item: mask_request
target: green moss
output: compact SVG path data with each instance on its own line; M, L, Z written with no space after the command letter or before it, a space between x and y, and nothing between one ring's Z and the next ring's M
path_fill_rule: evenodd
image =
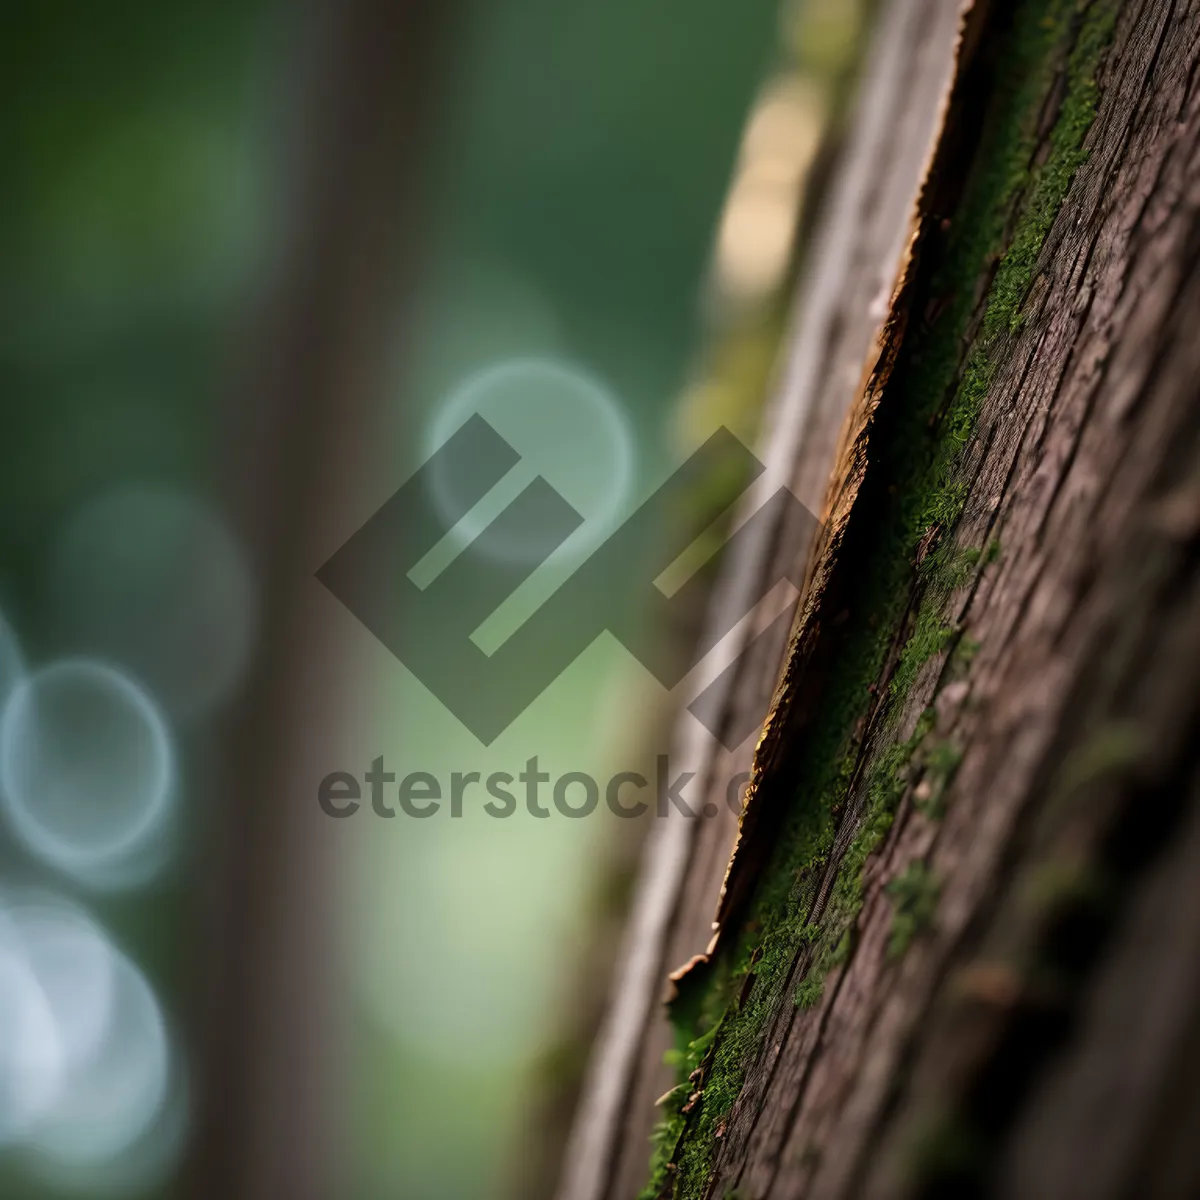
M957 677L963 675L975 657L980 647L979 641L964 634L958 638L950 655L949 668L949 674Z
M903 956L915 936L931 927L941 887L931 874L927 864L920 860L913 860L903 873L891 880L885 890L896 902L888 948L889 957L895 959Z
M947 591L952 591L970 581L974 576L978 566L984 556L984 551L976 547L958 547L948 539L940 539L921 564L921 572L926 582L939 586Z
M922 664L951 648L967 662L974 647L943 615L948 597L999 551L953 549L953 531L967 499L967 484L955 474L997 365L1020 318L1044 239L1083 155L1082 141L1096 110L1093 71L1111 30L1112 5L1101 0L1080 13L1072 0L1025 0L1016 12L1006 46L995 66L975 164L943 245L923 249L923 294L950 298L933 326L910 328L871 436L871 463L840 550L854 604L819 713L792 751L799 775L796 790L780 815L775 847L735 938L689 986L671 1012L678 1031L681 1080L700 1070L703 1090L686 1114L674 1100L659 1135L647 1200L670 1194L685 1199L704 1196L718 1139L772 1014L790 1000L803 1007L819 1003L827 973L851 953L866 863L888 832L898 805L919 770L948 781L957 765L948 746L923 747L934 722L928 712L907 739L897 734ZM897 911L892 943L899 952L932 916L937 884L915 863L892 885ZM1034 163L1038 114L1065 62L1068 86L1041 166ZM903 644L875 724L870 761L861 762L863 718L896 644ZM809 918L843 818L856 821L818 922ZM977 283L999 259L966 361L962 349L976 310ZM787 994L799 953L806 968ZM934 549L914 572L923 544ZM906 613L918 613L907 631Z
M637 1200L656 1200L663 1195L674 1167L672 1156L682 1130L682 1122L674 1120L664 1120L655 1125L651 1138L652 1154L651 1152L650 1180L638 1195Z
M824 988L824 976L814 977L810 976L803 981L796 990L794 996L795 1005L799 1008L806 1009L814 1007L819 1003L822 997Z
M903 646L898 664L889 686L893 696L905 696L911 689L924 665L951 646L959 656L959 665L965 665L973 656L977 643L963 636L960 630L943 617L951 594L970 583L978 573L981 564L989 561L986 550L978 547L958 547L950 539L942 539L920 564L919 570L924 594L912 632Z
M939 781L947 781L957 769L962 757L962 750L949 741L940 742L932 748L927 760L927 772Z
M946 794L961 761L963 751L955 744L946 739L934 743L924 755L922 780L915 790L913 798L914 807L930 820L940 820L944 814Z
M929 603L921 607L913 633L904 646L897 667L890 684L892 696L902 696L907 694L924 664L947 648L953 640L956 630L953 626L943 621L937 605Z

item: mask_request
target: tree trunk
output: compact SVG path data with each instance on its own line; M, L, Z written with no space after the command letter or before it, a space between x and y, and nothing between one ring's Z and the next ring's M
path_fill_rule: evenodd
M370 455L381 362L393 353L418 255L413 229L421 213L420 163L445 22L455 6L442 0L312 0L280 16L296 39L288 124L281 149L276 246L247 335L242 368L231 390L227 433L228 501L257 572L261 629L254 662L223 732L223 767L207 823L206 886L196 917L203 987L193 1022L193 1126L179 1191L193 1200L322 1200L338 1192L344 1087L338 1066L341 1001L337 989L336 864L327 820L296 802L327 767L327 746L312 734L347 720L350 673L311 606L317 590L301 585L340 542Z
M1200 403L1200 79L1200 0L1030 0L973 4L962 19L949 0L892 0L882 5L857 116L808 255L794 331L766 433L765 457L826 523L815 548L780 531L752 560L729 564L724 590L753 586L780 554L807 557L809 582L782 661L745 661L724 702L732 726L761 724L762 737L730 755L693 750L714 797L753 754L753 773L728 874L723 861L734 831L720 821L662 823L648 860L630 942L569 1155L563 1200L667 1196L727 1198L946 1196L1177 1197L1200 1195L1200 1036L1192 1017L1200 998ZM667 1024L657 1003L667 969L691 958L677 978ZM653 1097L675 1083L661 1104L652 1162ZM674 1071L658 1065L673 1041Z

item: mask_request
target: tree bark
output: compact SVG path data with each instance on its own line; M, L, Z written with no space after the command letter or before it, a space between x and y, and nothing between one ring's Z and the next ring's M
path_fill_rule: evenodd
M1181 1196L1200 1194L1200 1150L1191 1136L1200 1113L1200 1044L1191 1017L1200 998L1200 675L1200 413L1196 383L1200 366L1200 0L1030 0L973 4L960 24L955 3L886 3L845 159L814 237L794 334L767 433L766 452L810 507L815 480L828 479L819 544L797 546L782 529L756 562L729 563L726 590L755 580L774 554L808 555L808 585L782 660L747 662L725 700L730 722L762 723L735 853L725 874L721 852L733 833L718 820L658 831L625 964L574 1141L563 1197L646 1197ZM650 1161L650 1107L672 1039L676 1062ZM889 145L855 177L854 163L890 102ZM653 1001L667 968L686 960L666 1025ZM702 765L714 790L730 775L711 753ZM858 251L836 259L839 236Z

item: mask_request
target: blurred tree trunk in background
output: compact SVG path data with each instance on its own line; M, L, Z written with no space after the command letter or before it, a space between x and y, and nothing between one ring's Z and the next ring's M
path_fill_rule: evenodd
M787 530L727 571L724 589L753 585L782 553L809 558L809 585L782 661L746 661L725 700L730 719L761 719L762 738L732 755L698 752L712 797L753 757L753 776L728 877L729 822L661 822L645 868L623 966L565 1165L563 1200L667 1196L727 1198L922 1196L1179 1197L1200 1194L1200 1040L1193 1015L1200 1004L1200 341L1200 4L1195 0L1030 0L974 4L962 19L950 0L892 0L882 5L855 118L808 251L797 311L762 449L774 473L826 519L817 546L796 543ZM667 970L691 958L676 980L668 1024L659 1005Z
M409 300L419 210L421 153L426 149L437 59L454 6L426 0L315 0L291 14L298 52L276 200L275 250L230 406L231 499L261 583L262 638L243 700L226 728L226 761L206 909L202 916L204 990L196 1040L196 1119L182 1190L189 1196L238 1200L325 1200L340 1193L346 1097L339 1061L337 895L328 827L299 800L328 764L314 759L313 730L348 721L351 666L329 644L314 644L311 594L298 587L341 541L358 487L372 463L372 418L397 334L396 310Z

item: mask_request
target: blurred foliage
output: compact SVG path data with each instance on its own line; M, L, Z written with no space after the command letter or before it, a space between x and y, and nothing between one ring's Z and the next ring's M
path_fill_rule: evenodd
M101 9L58 0L10 3L0 54L0 133L7 152L6 185L0 192L0 382L6 435L0 447L0 602L35 661L57 652L43 594L47 545L75 506L115 483L136 479L208 489L221 470L230 365L265 249L281 80L290 69L292 10L230 0L115 0ZM624 400L644 453L643 482L663 477L680 446L723 422L751 441L775 359L791 270L776 293L749 307L725 306L713 294L709 255L755 90L763 79L800 77L836 91L855 43L859 6L827 0L774 1L674 0L565 7L557 0L474 1L463 10L435 142L426 295L449 294L402 365L394 393L401 458L411 455L417 422L407 386L428 374L435 347L460 342L469 319L503 324L505 307L469 281L479 266L514 283L554 325L554 350L596 371ZM420 1200L494 1195L521 1119L511 1079L484 1071L457 1075L394 1046L379 1031L365 1031L354 1052L357 1124L351 1142L356 1195L373 1196L381 1178ZM181 932L188 881L202 860L202 841L193 840L190 863L153 892L103 902L101 915L154 979L169 1011L188 1012L192 968ZM705 526L739 482L719 479L682 519ZM191 741L183 747L189 797L204 796L207 758ZM30 1186L0 1177L0 1194L34 1198ZM21 867L3 842L0 867L9 876ZM484 346L513 350L498 333Z
M4 565L1 597L27 641L43 651L38 585L43 551L58 522L75 503L109 483L130 477L199 481L206 463L234 283L246 271L253 189L253 107L259 7L225 0L159 5L123 0L102 9L60 1L15 3L6 8L6 36L0 43L0 136L6 148L6 186L0 193L0 374L6 428L0 482L0 546Z
M0 137L6 152L5 186L0 191L0 393L5 435L0 445L0 604L36 664L58 651L47 611L46 566L52 540L78 505L113 484L133 478L202 487L208 477L232 298L248 267L255 169L252 150L261 7L229 0L185 0L167 6L120 0L102 7L38 0L7 5L5 36L0 42ZM187 865L146 892L86 900L152 978L170 1014L186 1010L191 984L182 931ZM7 1156L0 1160L0 1194L31 1200L51 1193L34 1185ZM9 883L38 877L5 838L0 843L0 875ZM193 793L203 791L193 745L182 747Z

